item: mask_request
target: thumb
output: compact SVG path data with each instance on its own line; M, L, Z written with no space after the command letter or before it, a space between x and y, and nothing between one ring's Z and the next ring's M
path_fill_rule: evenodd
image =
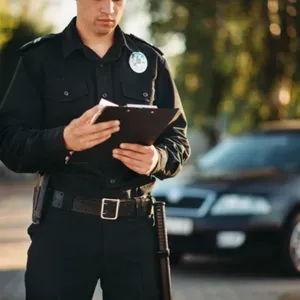
M91 120L94 115L95 114L97 113L99 109L99 105L97 105L93 107L82 114L78 120L79 123L81 124L85 124Z

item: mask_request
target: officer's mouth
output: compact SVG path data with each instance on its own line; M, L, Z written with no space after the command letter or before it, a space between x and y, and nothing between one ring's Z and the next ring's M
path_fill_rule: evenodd
M110 26L115 24L115 21L110 19L97 19L96 22L101 24Z

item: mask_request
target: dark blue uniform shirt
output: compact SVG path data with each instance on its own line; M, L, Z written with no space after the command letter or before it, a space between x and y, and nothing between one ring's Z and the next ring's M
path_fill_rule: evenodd
M56 189L70 190L74 193L86 195L101 191L107 195L128 197L146 194L151 192L156 178L163 179L174 176L179 172L184 162L190 156L190 147L186 136L187 130L187 123L178 93L170 74L167 64L160 51L151 45L131 35L124 34L119 27L116 28L114 44L103 58L84 45L76 29L76 18L74 18L67 28L61 33L44 37L21 48L21 57L14 77L0 109L0 158L9 169L21 173L51 172L52 176L52 184ZM99 103L101 97L121 105L130 103L139 104L154 104L161 108L178 108L182 111L180 117L168 127L155 143L160 155L157 165L151 176L140 175L130 170L119 161L112 157L104 162L80 165L65 164L65 158L68 153L64 145L63 131L72 119L80 117L84 112ZM134 72L128 63L133 52L142 52L148 59L148 69L142 73Z

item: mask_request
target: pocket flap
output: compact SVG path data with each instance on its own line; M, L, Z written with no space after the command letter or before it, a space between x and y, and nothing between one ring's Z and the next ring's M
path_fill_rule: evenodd
M132 100L131 99L136 102L146 103L150 103L151 96L149 88L145 88L141 87L142 86L136 87L128 86L123 84L122 87L124 96L129 99L128 101Z
M65 102L70 102L79 99L88 94L88 91L87 86L85 81L81 81L76 83L71 84L67 84L62 81L60 81L56 83L53 82L46 85L45 90L45 98L56 101Z

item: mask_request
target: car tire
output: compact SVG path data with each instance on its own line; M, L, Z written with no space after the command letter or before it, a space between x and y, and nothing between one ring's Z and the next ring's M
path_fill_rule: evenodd
M300 276L300 212L298 212L292 216L283 232L282 255L281 266L285 274L295 276Z

